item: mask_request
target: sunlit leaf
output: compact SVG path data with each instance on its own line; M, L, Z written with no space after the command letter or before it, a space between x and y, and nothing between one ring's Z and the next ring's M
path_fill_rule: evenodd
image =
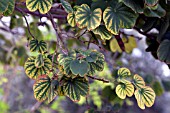
M89 64L85 61L77 60L73 60L70 65L71 72L75 75L76 75L84 76L86 73L87 75L87 73L89 69Z
M39 68L38 69L35 65L35 61L36 57L32 57L34 56L30 57L29 57L25 63L24 68L25 68L25 72L29 78L30 77L32 79L36 79L40 76L44 74L48 74L50 71L51 68L52 70L52 63L50 59L48 58L44 58L43 60L44 64L45 65Z
M68 4L68 2L64 0L60 0L63 7L67 13L72 13L73 11L72 7L71 6L69 2Z
M156 97L155 93L152 88L151 88L147 86L144 87L140 89L137 89L134 94L137 101L138 105L141 109L145 109L145 106L150 107L154 104L155 98Z
M118 76L122 77L126 77L131 75L131 73L129 69L127 68L123 68L125 67L121 68L118 70Z
M119 4L115 4L115 6L106 8L103 14L103 19L107 29L109 30L107 31L109 31L115 35L118 35L120 29L123 28L131 28L135 25L136 21L138 15L136 14L129 8L122 3L117 3Z
M67 15L67 19L68 23L72 26L70 27L75 27L76 26L75 15L73 11L72 13L70 13Z
M38 68L42 67L43 65L44 67L44 62L42 54L39 54L35 59L35 66Z
M87 96L89 90L89 86L88 82L85 78L77 77L73 79L72 80L68 79L65 80L64 83L63 87L64 89L65 94L72 100L74 101L78 101L80 100L80 96Z
M110 40L112 38L112 34L108 31L104 25L101 25L94 30L93 31L94 33L100 35L101 39L104 40Z
M33 52L37 51L41 53L43 53L47 51L47 46L46 42L42 41L43 40L39 41L35 39L36 40L31 40L29 44L30 48L30 51Z
M48 12L51 8L52 6L52 1L54 0L26 0L26 5L29 10L29 11L33 12L37 10L39 10L40 13L44 14Z
M47 99L48 95L48 91L50 88L50 86L51 82L49 77L45 75L42 76L38 78L38 79L33 86L34 96L38 101L43 101Z
M134 76L134 83L137 88L141 88L141 87L145 86L145 83L142 77L136 74Z
M116 90L116 94L117 94L119 98L124 99L126 98L126 94L129 98L130 97L133 95L134 91L134 86L131 84L132 83L126 80L126 82L122 83L121 82L118 86L117 84Z
M165 41L161 42L157 52L158 58L162 61L166 62L166 63L170 64L170 40L163 40Z
M82 4L80 8L77 9L76 14L76 20L78 27L80 26L81 28L86 27L87 27L88 30L92 30L96 28L100 25L101 20L102 12L100 8L98 8L93 11L91 11L90 7L86 4Z

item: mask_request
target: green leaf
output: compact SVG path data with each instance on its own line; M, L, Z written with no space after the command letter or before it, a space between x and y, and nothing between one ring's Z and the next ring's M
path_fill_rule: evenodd
M154 104L155 98L156 97L155 93L152 88L151 88L147 86L144 87L140 89L137 89L134 94L137 101L138 105L141 109L145 109L145 106L150 107Z
M112 37L111 31L110 33L106 28L105 25L101 25L94 30L93 31L94 33L100 35L101 39L104 40L110 40Z
M42 67L43 65L44 67L44 61L43 56L44 55L40 54L35 58L35 66L38 68Z
M145 83L142 77L136 74L134 76L134 83L137 89L138 88L142 88L144 85L145 87Z
M29 11L33 12L37 10L39 10L40 13L43 14L47 13L51 8L52 6L52 1L54 0L26 0L26 7L27 7Z
M48 103L49 103L56 97L58 93L57 92L59 86L59 82L56 80L51 80L50 89L49 87L48 94Z
M155 6L158 2L160 0L145 0L145 4L149 6Z
M123 68L125 67L121 68L118 70L118 76L121 77L127 77L131 75L131 73L129 69L127 68Z
M111 3L116 0L97 0L95 1L91 4L91 7L92 9L101 8L103 12L107 7L112 6L110 5L114 3ZM101 6L101 4L102 4L102 5Z
M136 14L129 8L123 4L122 3L118 3L117 5L116 3L114 7L110 7L106 8L103 14L103 19L107 29L109 30L107 31L109 31L115 35L118 35L120 29L123 28L131 28L135 25L137 17L139 16Z
M93 50L90 54L90 55L87 56L86 59L87 62L96 62L96 61L98 58L98 52L94 51Z
M68 58L65 58L63 66L64 70L64 73L68 75L69 75L71 71L70 68L71 62L74 60L70 57L66 57Z
M3 14L7 9L10 1L14 1L12 0L0 0L0 14Z
M68 23L72 26L70 27L75 27L76 26L75 15L73 11L72 13L70 13L67 15L67 19Z
M160 18L166 15L166 10L161 7L162 6L158 4L157 8L155 9L151 9L150 7L146 7L144 10L144 15L150 17L156 17Z
M129 7L134 11L138 13L143 13L144 5L144 4L143 0L120 0L128 7Z
M38 79L33 86L34 96L38 101L43 101L47 99L48 95L48 90L49 92L51 82L49 77L45 75L42 76L38 78Z
M38 77L42 75L47 74L51 71L49 70L52 69L52 63L50 59L48 58L44 58L43 60L44 64L45 65L39 68L38 69L35 65L35 61L36 57L32 56L33 57L29 57L25 63L24 68L25 68L25 72L29 78L33 79L37 79Z
M12 14L14 10L15 5L15 1L13 0L9 0L7 10L4 12L3 13L4 16L8 16Z
M165 41L161 42L159 47L157 53L159 60L160 60L167 63L168 64L170 64L170 40L163 40Z
M127 82L121 83L118 85L117 84L116 90L116 94L117 94L119 98L124 99L126 98L126 94L129 98L130 97L133 95L134 91L134 86L131 84L132 83L126 80L125 81Z
M156 96L161 96L164 92L164 90L160 82L159 81L155 81L152 86L153 86L153 90L155 91Z
M169 92L170 90L170 80L166 79L164 80L162 80L162 84L164 88L165 91Z
M70 65L70 69L73 74L75 75L79 75L83 77L86 73L87 75L87 73L89 69L89 64L85 61L81 60L83 61L79 60L73 60Z
M70 99L74 101L78 101L80 100L80 96L85 96L83 97L87 96L89 90L89 86L88 81L84 78L80 77L76 77L76 78L69 80L71 79L65 79L64 82L63 88L65 93Z
M73 13L73 10L70 4L69 2L68 4L68 2L64 0L60 0L61 3L63 7L67 13Z
M39 41L35 39L36 40L31 40L29 44L30 48L31 53L32 52L34 52L38 51L39 53L43 53L47 51L47 46L46 42L42 41L43 40Z
M94 29L98 27L100 24L102 16L102 12L100 8L98 8L93 11L91 11L89 6L86 4L82 4L80 8L77 9L76 16L76 20L78 27L83 28L83 27L87 27L87 28L89 31Z

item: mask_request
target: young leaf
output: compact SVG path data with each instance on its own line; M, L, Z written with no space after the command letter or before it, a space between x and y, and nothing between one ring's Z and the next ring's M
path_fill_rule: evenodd
M137 88L141 88L141 87L145 86L145 83L142 77L136 74L134 76L134 83Z
M168 40L163 40L165 41L161 42L157 52L158 58L162 61L166 62L166 63L170 64L170 41Z
M131 28L135 25L137 17L139 16L136 14L129 8L123 4L121 3L117 3L119 4L115 4L115 6L106 8L103 14L103 19L107 29L109 30L107 31L109 31L115 35L118 35L120 29L123 28Z
M131 73L129 69L125 68L120 68L118 71L118 76L121 77L126 77L131 75Z
M82 4L80 8L77 9L76 16L76 20L78 27L83 28L83 27L87 27L87 28L89 31L94 29L98 27L100 24L102 16L102 12L100 8L98 8L93 11L91 11L89 6L86 4Z
M133 95L134 91L134 86L130 83L132 82L127 81L126 79L124 83L119 83L121 84L117 85L116 90L116 94L117 94L119 98L124 99L126 98L126 94L129 98L130 97Z
M43 40L39 41L35 39L36 40L31 40L29 44L30 48L30 51L33 52L37 51L41 53L43 53L47 51L47 46L46 42L42 41Z
M48 95L48 91L50 88L50 86L51 82L49 77L45 75L42 76L38 78L38 79L33 86L34 96L38 101L43 101L47 99Z
M44 58L43 60L44 64L45 65L39 68L38 69L35 65L35 61L36 57L32 56L33 57L29 57L25 63L24 68L25 68L25 72L29 78L34 79L36 79L40 76L44 74L48 74L50 71L51 68L52 70L52 63L50 59L48 58Z
M156 97L155 93L152 88L148 87L149 86L145 86L140 89L137 89L134 94L137 101L138 105L141 109L145 109L145 106L150 107L154 104L155 98Z
M29 11L33 12L37 10L41 11L40 12L40 13L45 14L46 13L51 9L52 5L52 0L26 0L26 5Z
M100 35L101 39L104 40L110 40L112 38L112 34L106 29L105 25L101 25L92 31L95 32L93 33Z
M89 64L85 61L77 60L73 60L70 65L70 69L73 74L75 75L79 75L83 77L86 73L87 75L87 73L89 69Z
M88 82L85 78L79 77L77 77L71 80L69 79L64 80L64 83L63 88L65 93L70 99L74 101L78 101L80 100L80 96L85 96L83 97L87 96L89 90L89 86Z
M64 0L60 0L61 3L63 7L67 13L73 13L73 10L70 4L69 2L68 4L68 2Z

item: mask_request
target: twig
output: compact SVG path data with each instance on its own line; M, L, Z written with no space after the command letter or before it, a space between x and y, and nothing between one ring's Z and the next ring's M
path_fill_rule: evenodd
M37 102L31 107L30 112L32 113L36 112L34 111L37 110L42 103L43 102Z
M24 14L23 11L16 7L16 10L17 8L20 13L21 13L24 18L26 22L29 34L31 35L33 39L35 39L34 35L31 33L29 24L28 23L27 19Z
M50 20L55 31L57 40L57 43L64 54L68 54L68 50L66 49L67 50L63 49L63 47L61 46L64 45L64 43L58 33L57 26L55 22L54 21L53 14L52 16L49 12L48 14L50 15ZM61 45L60 42L61 42L63 44Z
M88 75L86 76L88 77L95 80L102 81L105 83L109 83L111 81L107 80L103 79L104 78L99 78Z

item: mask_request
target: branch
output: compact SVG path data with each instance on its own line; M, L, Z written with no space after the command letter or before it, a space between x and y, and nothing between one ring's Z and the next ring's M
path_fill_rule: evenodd
M64 54L68 54L68 50L66 49L65 51L60 43L61 42L64 46L64 43L59 35L57 30L57 26L55 22L54 21L53 14L52 16L49 12L50 20L51 22L56 34L57 42L60 48ZM59 40L60 40L61 41L59 41Z
M104 82L102 83L109 83L111 81L107 80L106 80L102 78L92 77L94 76L87 75L87 77L88 77L95 80L102 81Z
M34 35L31 33L29 24L28 23L27 19L24 14L23 11L16 7L16 10L17 8L20 13L21 13L24 18L26 22L29 34L31 35L33 39L35 39Z

